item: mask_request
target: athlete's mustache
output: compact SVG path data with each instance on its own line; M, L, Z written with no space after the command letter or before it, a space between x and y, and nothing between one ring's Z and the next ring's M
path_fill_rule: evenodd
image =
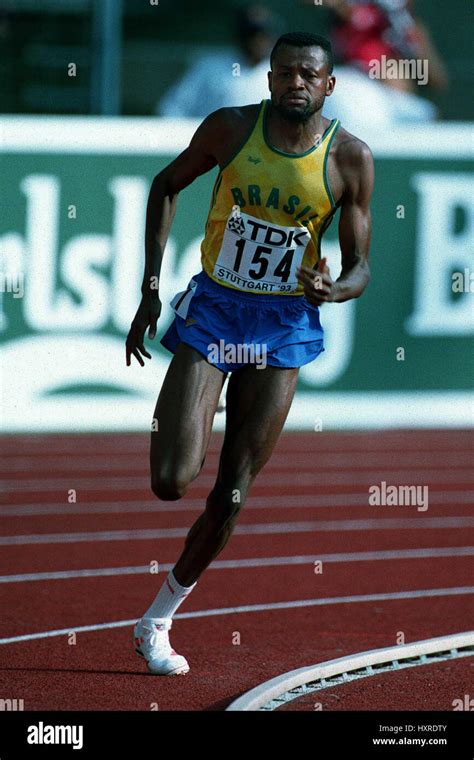
M299 99L303 100L307 103L309 103L309 99L305 96L300 93L287 93L280 98L280 100L289 99Z

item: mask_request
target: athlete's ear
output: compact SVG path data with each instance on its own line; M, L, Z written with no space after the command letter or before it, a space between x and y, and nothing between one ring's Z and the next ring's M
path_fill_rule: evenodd
M326 89L326 96L330 96L334 90L336 83L336 78L334 75L330 75L327 80Z
M268 83L269 91L272 92L272 73L271 69L268 73Z

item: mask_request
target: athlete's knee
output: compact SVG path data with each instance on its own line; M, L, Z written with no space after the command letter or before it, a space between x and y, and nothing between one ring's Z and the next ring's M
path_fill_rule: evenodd
M161 500L172 501L181 499L186 493L190 480L183 475L176 472L166 471L164 472L153 472L151 479L151 488L154 494Z
M166 501L172 501L181 499L185 494L188 486L172 479L152 478L151 487L153 492L158 499Z

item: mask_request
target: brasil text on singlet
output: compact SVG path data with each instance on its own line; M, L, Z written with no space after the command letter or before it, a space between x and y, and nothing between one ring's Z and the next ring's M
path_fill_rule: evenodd
M327 178L327 161L331 145L340 123L335 118L314 146L302 154L288 154L271 145L267 136L266 123L269 101L264 99L261 104L257 120L249 137L230 161L220 170L214 186L204 239L201 245L202 266L207 275L219 284L244 292L301 296L304 288L297 282L296 269L302 265L315 269L320 256L321 237L333 218L336 208Z

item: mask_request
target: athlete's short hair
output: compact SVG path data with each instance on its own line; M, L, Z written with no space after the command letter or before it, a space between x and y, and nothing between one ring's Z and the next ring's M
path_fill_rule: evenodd
M270 65L273 69L273 62L276 50L282 45L286 45L298 47L310 47L317 46L324 50L329 74L332 74L334 64L332 47L330 41L326 38L320 35L304 32L291 32L280 36L276 42L271 52L270 59Z

